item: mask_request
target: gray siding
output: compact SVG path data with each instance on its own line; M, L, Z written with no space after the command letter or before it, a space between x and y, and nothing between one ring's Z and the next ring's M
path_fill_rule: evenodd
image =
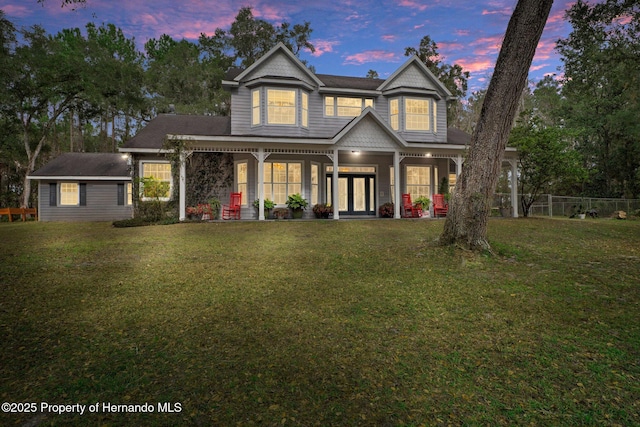
M59 206L59 195L60 181L39 180L38 215L40 221L110 221L131 218L133 214L132 205L118 205L118 183L126 183L122 181L63 181L67 182L86 183L86 206ZM50 194L50 183L56 183L57 197L57 206L49 206ZM125 187L125 203L126 201L126 185Z

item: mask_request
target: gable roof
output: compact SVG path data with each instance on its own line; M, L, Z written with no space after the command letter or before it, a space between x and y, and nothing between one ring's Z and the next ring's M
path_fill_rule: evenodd
M239 82L259 68L272 57L279 53L284 54L298 69L318 86L322 86L323 84L314 73L310 70L281 42L280 42L251 65L243 71L236 75L233 79L234 82Z
M120 151L129 151L129 149L161 149L166 139L167 135L187 135L214 136L231 135L231 118L227 116L211 116L191 115L161 114L152 120L139 132L122 146Z
M30 179L58 179L62 178L95 179L130 179L129 167L127 162L127 158L118 153L64 153L49 162L41 168L29 175Z
M391 128L372 107L368 107L364 109L362 114L352 120L339 132L334 136L333 141L334 144L340 144L340 142L348 138L349 135L355 132L367 122L374 124L376 131L386 134L388 138L399 146L403 147L407 146L406 142L394 131ZM365 135L365 140L370 139L370 135ZM356 143L356 145L361 145L362 141ZM373 149L373 145L369 147Z
M447 88L428 68L419 58L419 57L415 54L399 68L376 89L383 91L389 87L393 82L397 78L407 71L411 67L417 67L436 88L438 88L447 100L453 96Z

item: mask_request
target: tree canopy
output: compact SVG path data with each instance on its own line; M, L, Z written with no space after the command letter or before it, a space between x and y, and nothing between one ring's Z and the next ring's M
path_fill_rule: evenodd
M582 0L578 0L567 12L567 18L573 29L567 38L558 41L558 51L562 56L564 67L562 95L565 100L562 115L565 119L565 125L580 131L577 147L590 171L590 177L585 191L592 195L608 197L615 196L640 197L640 101L638 95L640 82L640 3L630 0L607 0L601 3L590 4Z

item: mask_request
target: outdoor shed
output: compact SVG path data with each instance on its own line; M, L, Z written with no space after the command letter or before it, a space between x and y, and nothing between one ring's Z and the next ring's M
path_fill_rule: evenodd
M132 203L132 182L127 157L116 153L64 153L54 159L41 168L29 175L30 179L38 182L38 212L40 221L110 221L131 218L133 214Z

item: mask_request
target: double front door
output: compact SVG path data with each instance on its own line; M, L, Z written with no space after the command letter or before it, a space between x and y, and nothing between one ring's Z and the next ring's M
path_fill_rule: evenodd
M340 215L376 215L375 200L375 175L353 174L348 174L340 173L338 180L338 193L337 202L333 199L334 210L337 203ZM332 200L332 175L327 175L327 200Z

